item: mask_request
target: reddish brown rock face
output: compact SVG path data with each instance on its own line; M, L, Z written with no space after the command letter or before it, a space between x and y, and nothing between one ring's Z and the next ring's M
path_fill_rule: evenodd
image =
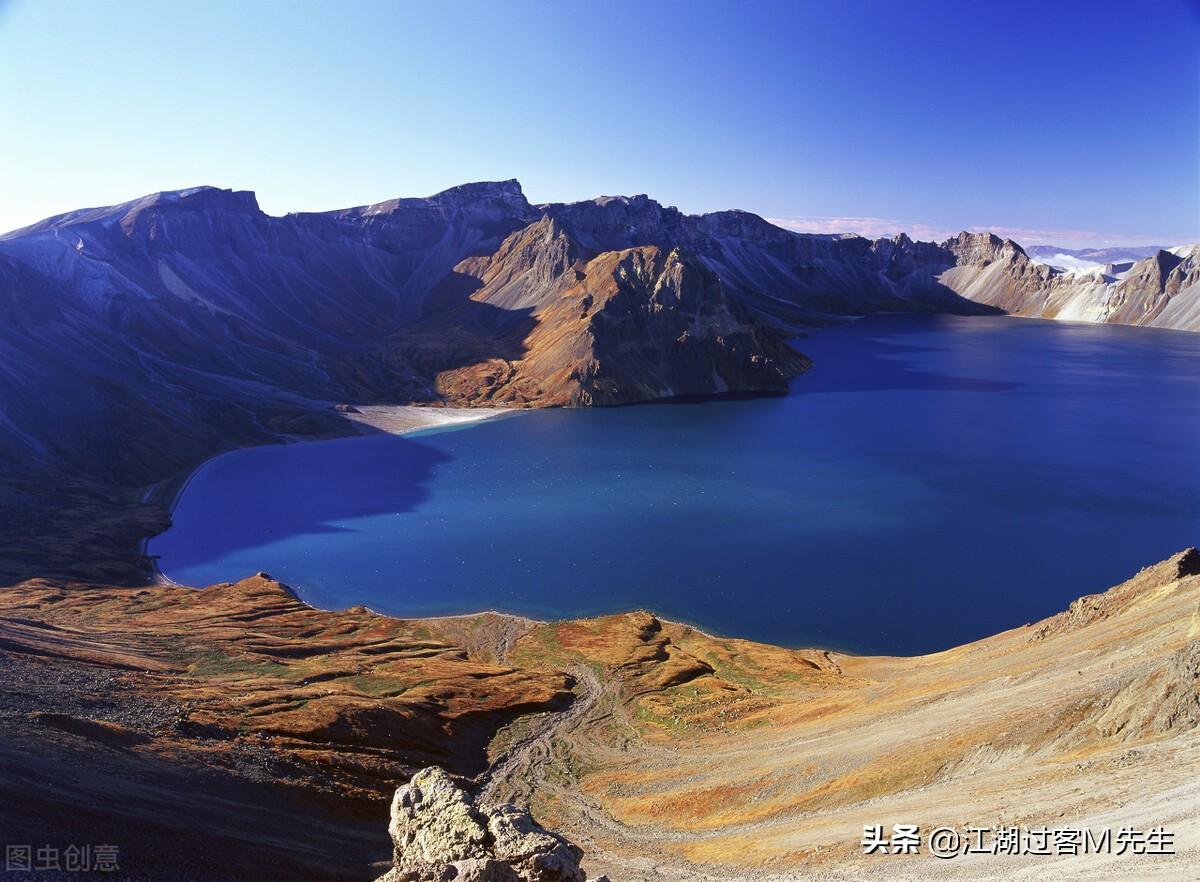
M617 405L674 396L786 391L788 380L806 368L809 362L790 348L779 333L755 321L726 296L718 277L701 262L679 250L667 252L652 245L602 253L585 261L584 252L554 220L546 219L510 237L492 257L465 261L456 268L457 283L471 287L470 302L526 310L532 328L521 327L512 338L513 358L438 372L438 389L455 402L564 406ZM432 320L460 332L468 327L462 315L451 308L438 315L435 297Z

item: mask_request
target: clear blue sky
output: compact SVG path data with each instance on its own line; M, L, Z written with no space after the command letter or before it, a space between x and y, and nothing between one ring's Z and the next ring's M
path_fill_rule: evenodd
M327 209L431 192L469 180L519 178L534 202L643 192L692 212L737 207L811 226L897 227L933 232L983 226L1056 235L1067 245L1102 239L1173 244L1200 239L1200 10L1195 1L1003 3L793 2L390 2L111 2L0 0L0 228L9 229L57 212L200 183L255 190L267 212Z

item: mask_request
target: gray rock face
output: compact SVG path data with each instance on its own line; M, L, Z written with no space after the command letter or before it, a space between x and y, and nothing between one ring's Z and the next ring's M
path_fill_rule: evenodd
M954 255L954 265L942 272L937 280L961 297L1000 309L1009 314L1040 318L1136 325L1200 331L1200 245L1168 251L1161 250L1128 264L1110 265L1091 272L1069 272L1032 260L1021 246L986 233L962 234L944 244Z
M718 277L729 296L775 326L791 329L825 323L838 316L856 316L877 312L932 311L977 314L997 311L962 297L940 283L934 276L955 264L955 255L944 246L914 242L905 235L872 241L858 236L804 235L785 230L752 213L743 211L725 211L693 216L642 195L631 197L608 197L568 204L549 204L541 208L585 249L598 252L652 246L668 252L677 248L696 257Z
M562 837L539 826L526 810L509 805L483 810L439 767L423 770L396 791L392 804L389 831L394 844L394 866L377 882L569 882L586 882L580 866L582 851Z

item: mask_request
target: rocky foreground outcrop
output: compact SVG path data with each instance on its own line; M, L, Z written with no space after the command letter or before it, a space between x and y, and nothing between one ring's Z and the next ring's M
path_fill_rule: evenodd
M391 804L389 831L394 844L394 866L377 882L584 882L586 877L580 867L581 850L561 836L537 825L528 811L508 804L489 808L479 806L441 769L433 766L420 772L397 790Z

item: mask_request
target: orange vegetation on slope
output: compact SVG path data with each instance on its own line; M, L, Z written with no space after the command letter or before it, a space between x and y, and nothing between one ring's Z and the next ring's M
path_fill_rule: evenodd
M252 738L293 759L327 765L344 788L381 791L414 766L436 763L467 774L478 770L482 747L498 725L520 713L559 707L570 699L571 678L561 673L522 671L473 658L463 647L467 624L448 619L459 646L440 638L435 622L406 622L381 616L361 607L334 612L316 610L300 602L288 588L261 574L243 581L199 590L174 586L128 589L69 586L34 581L0 592L0 646L7 650L139 673L153 691L187 709L172 735L182 746L196 732L215 739ZM474 618L476 629L502 629L510 620L487 615Z
M521 638L511 658L530 665L541 657L559 668L580 659L620 685L592 719L562 737L561 775L573 777L570 787L546 787L545 812L598 855L619 856L615 868L632 859L782 869L834 860L852 863L862 858L858 843L864 823L1043 823L1118 807L1134 793L1161 793L1200 774L1200 558L1193 549L1148 569L1106 593L1082 598L1057 617L944 652L915 658L858 657L814 651L792 651L710 636L642 614L541 626Z
M174 586L116 588L32 580L0 593L1 766L15 794L40 793L42 812L74 812L158 824L182 782L195 793L186 821L251 862L284 852L301 865L282 879L330 873L340 859L352 879L382 820L384 794L417 765L439 764L469 775L495 761L488 797L529 799L540 817L582 843L593 865L635 881L646 860L688 880L710 865L760 870L866 867L857 845L864 823L1044 823L1133 806L1199 778L1200 555L1191 550L1146 570L1105 594L1085 597L1052 619L934 655L912 658L858 657L818 650L795 650L712 636L643 612L543 625L497 615L401 622L358 607L336 613L312 609L267 576L196 590ZM72 789L38 792L43 768L73 769ZM368 826L339 827L357 817Z

